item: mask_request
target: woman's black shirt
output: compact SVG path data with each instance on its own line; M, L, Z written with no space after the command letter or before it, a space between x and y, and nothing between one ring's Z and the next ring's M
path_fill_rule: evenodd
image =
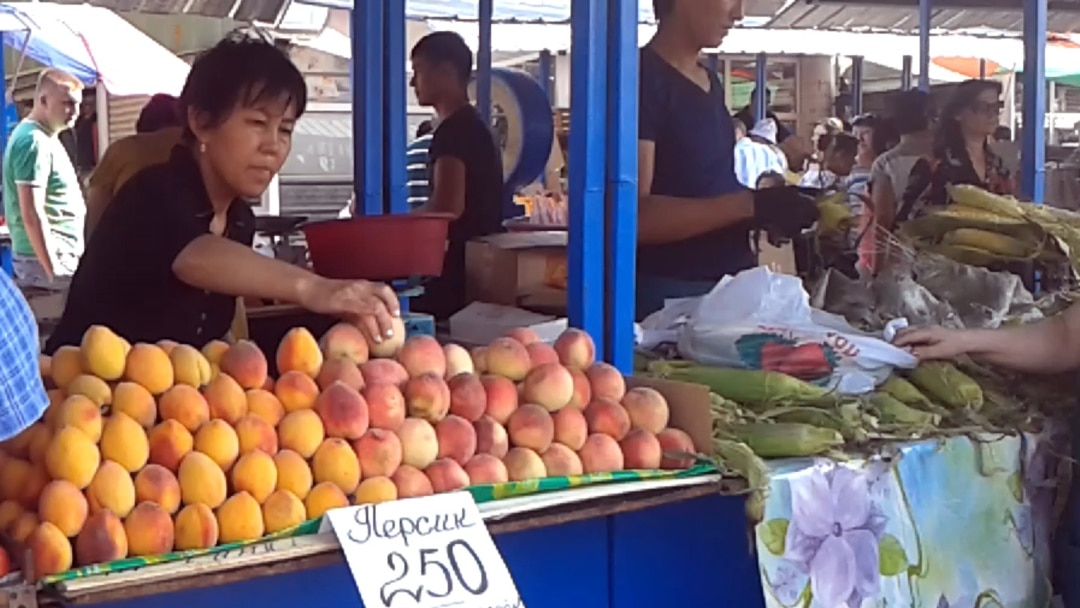
M63 317L47 342L45 350L51 354L61 346L79 344L85 331L92 325L105 325L132 343L170 340L199 347L211 340L226 336L235 314L235 297L197 289L180 281L171 269L174 261L183 249L197 238L209 233L214 211L191 151L184 146L176 146L168 163L144 169L122 187L104 213L72 279ZM224 237L250 247L254 236L254 214L250 206L239 200L230 205Z

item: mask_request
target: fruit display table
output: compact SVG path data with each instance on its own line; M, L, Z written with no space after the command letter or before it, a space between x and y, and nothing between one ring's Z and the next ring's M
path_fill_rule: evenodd
M757 566L747 542L743 498L735 495L744 485L713 475L683 479L616 484L512 498L479 505L527 607L554 608L568 605L595 608L713 605L719 597L735 606L760 606L761 590L754 572ZM56 589L72 604L127 608L152 603L156 607L257 605L266 607L307 605L354 607L361 605L354 583L333 535L310 535L255 544L237 550L123 572L96 575L61 583ZM687 585L688 580L710 581L708 585Z
M1050 599L1050 544L1058 497L1058 467L1067 451L1064 434L963 437L899 445L880 458L842 464L826 459L811 461L803 459L774 463L764 521L756 529L760 572L767 607L826 605L866 606L870 605L952 607L1047 606Z

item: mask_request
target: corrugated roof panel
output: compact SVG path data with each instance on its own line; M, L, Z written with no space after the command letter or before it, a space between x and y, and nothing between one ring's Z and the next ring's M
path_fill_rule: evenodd
M916 2L906 6L859 3L819 1L812 4L796 2L778 12L766 26L770 28L855 30L868 30L910 32L916 31L919 26ZM1020 8L982 9L938 8L933 11L932 28L953 31L987 29L1010 32L1022 32L1023 16ZM1050 10L1048 19L1050 31L1057 33L1080 32L1080 4L1074 0L1062 0L1055 5L1060 7L1076 5L1077 10ZM1019 6L1014 2L1010 2L1010 6Z

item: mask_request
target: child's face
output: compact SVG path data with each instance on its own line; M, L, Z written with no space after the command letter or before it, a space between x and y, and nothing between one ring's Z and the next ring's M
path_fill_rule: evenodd
M855 155L844 152L830 151L827 155L825 161L825 166L827 170L839 176L849 176L856 162Z

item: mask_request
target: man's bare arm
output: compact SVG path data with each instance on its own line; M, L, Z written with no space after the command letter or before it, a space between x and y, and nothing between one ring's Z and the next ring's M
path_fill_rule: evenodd
M655 195L651 194L655 165L655 143L650 141L638 141L639 171L638 202L639 244L660 244L683 241L751 219L754 215L753 200L750 191L742 191L728 195L708 198L686 198Z
M43 268L48 278L53 279L53 268L46 243L43 220L46 197L45 187L36 187L24 184L17 184L18 204L26 233L35 254Z

